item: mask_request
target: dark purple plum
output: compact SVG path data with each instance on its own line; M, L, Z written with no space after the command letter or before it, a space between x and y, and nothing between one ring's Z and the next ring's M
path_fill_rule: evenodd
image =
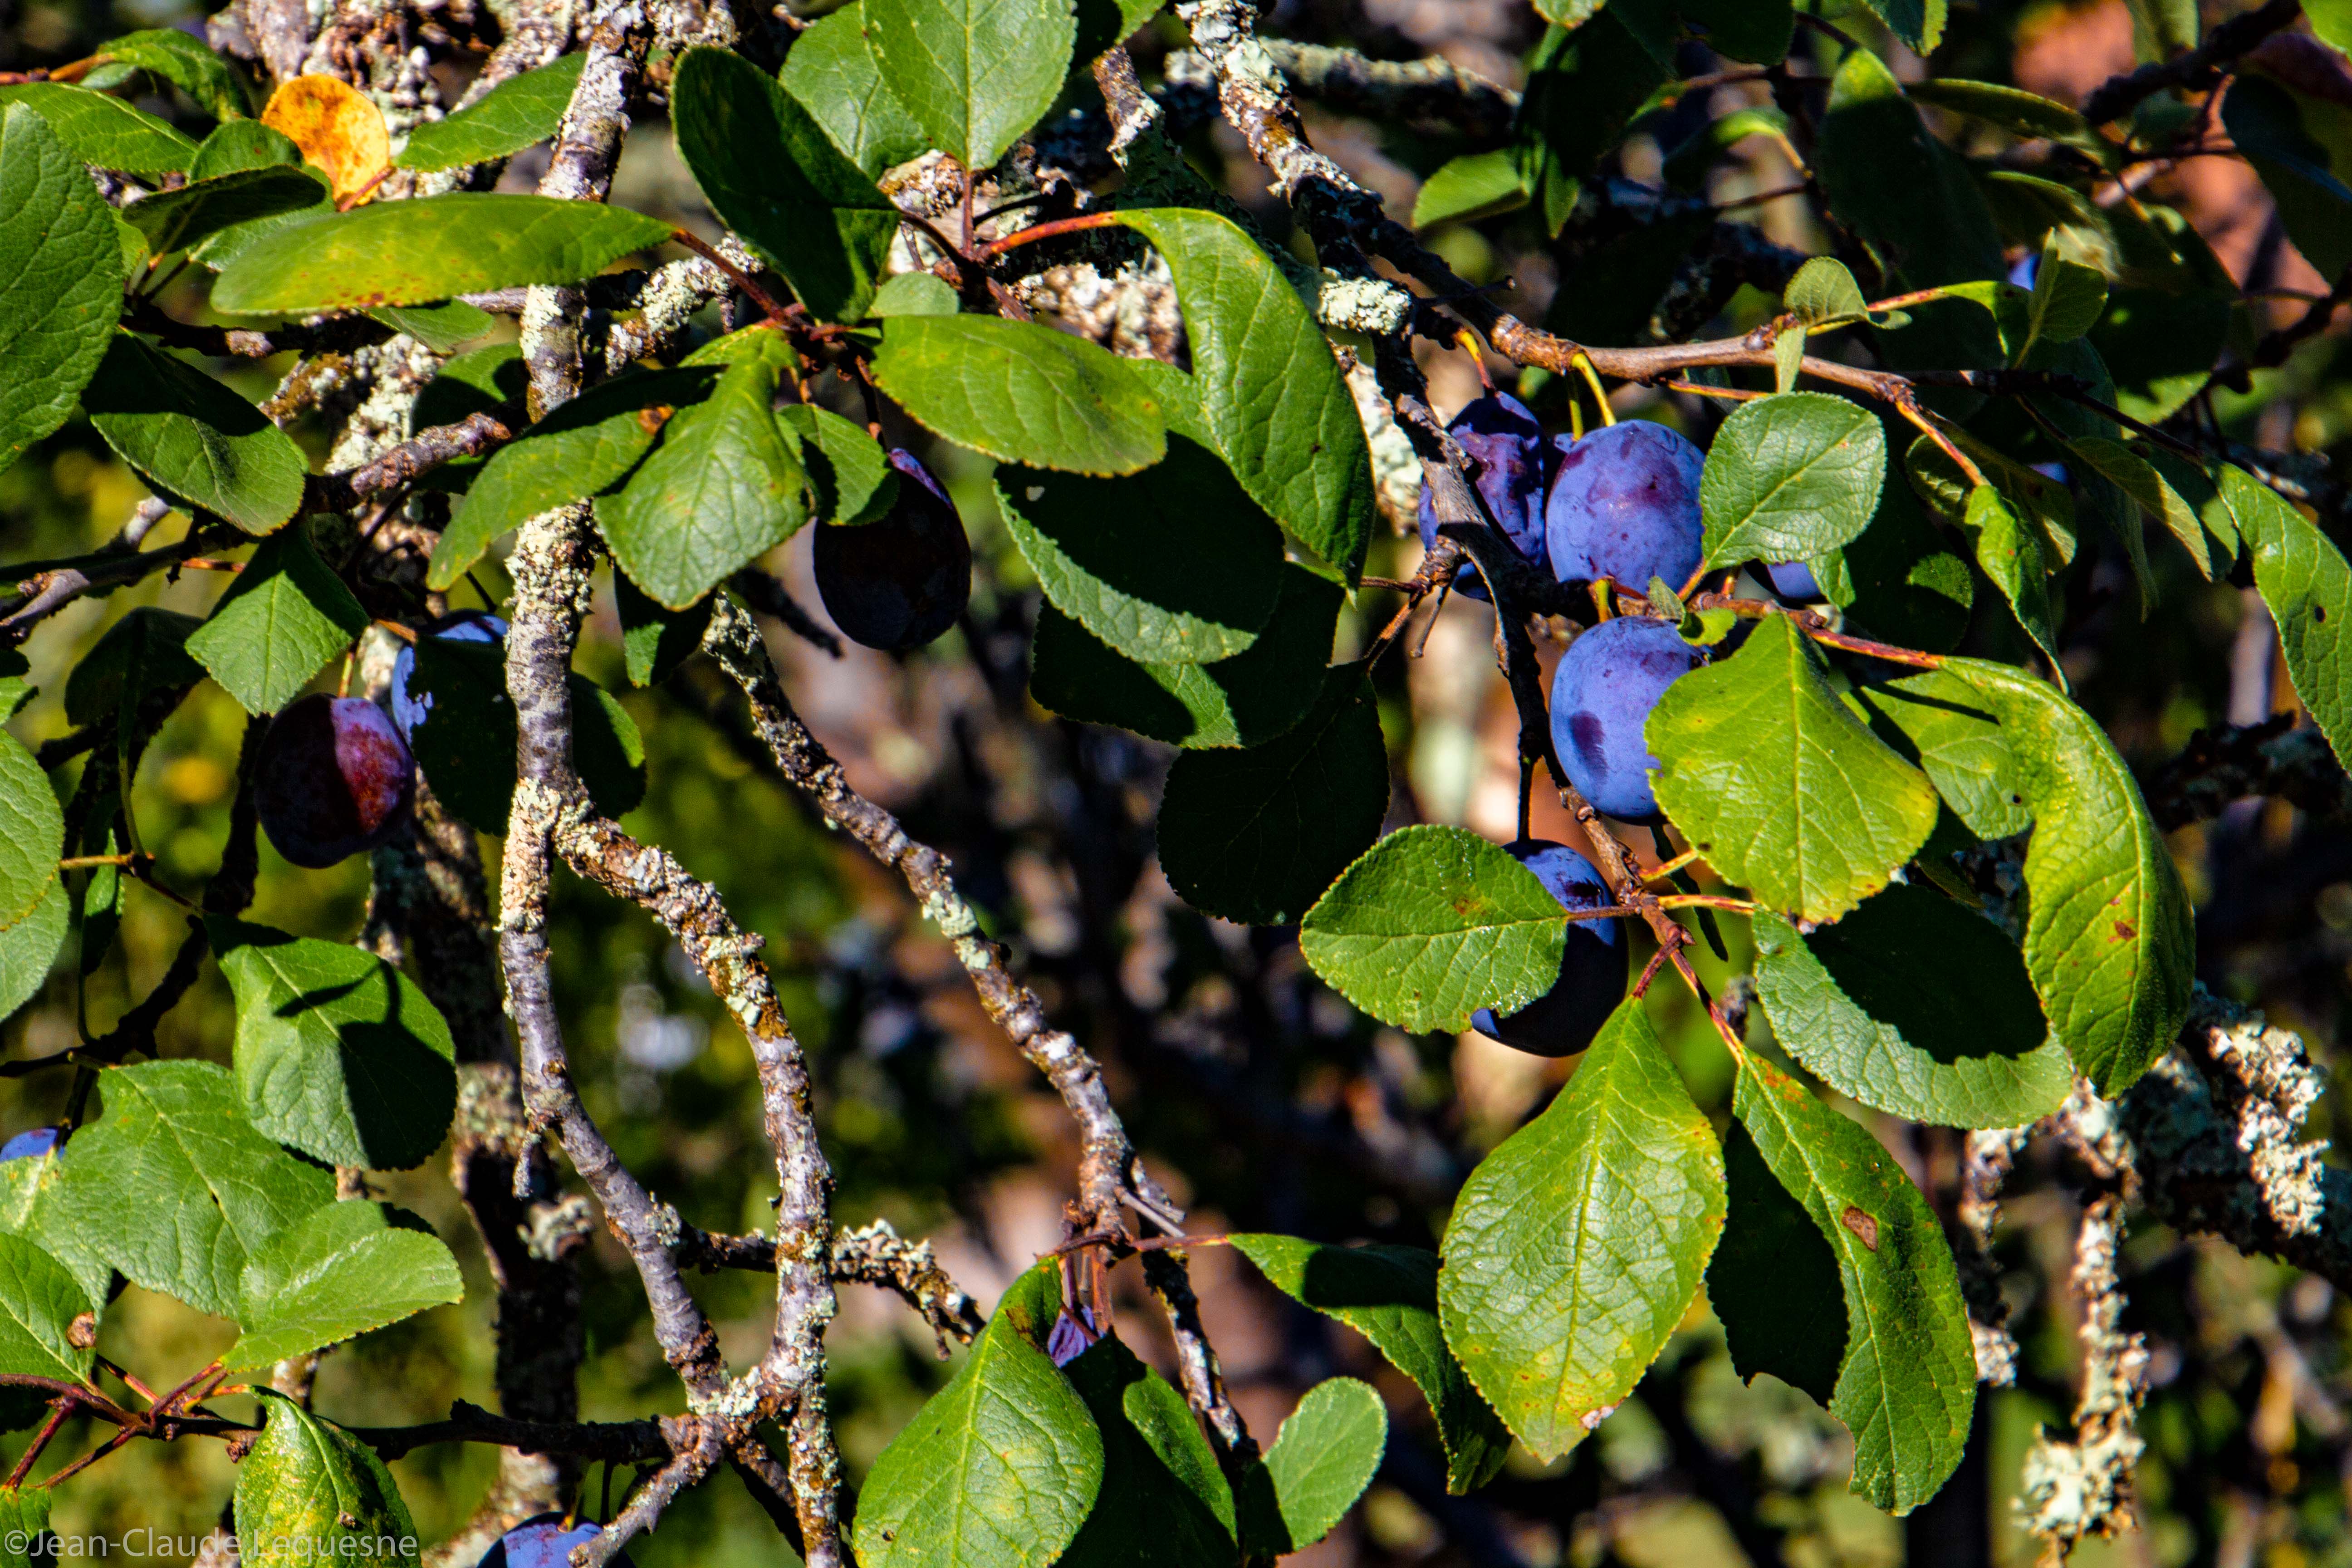
M477 1568L571 1568L570 1551L597 1538L602 1528L592 1521L581 1520L566 1530L562 1513L548 1512L528 1520L511 1529L492 1544L478 1563ZM635 1568L625 1552L613 1556L611 1563Z
M1798 603L1819 603L1825 597L1809 564L1801 561L1767 563L1765 571L1774 592L1786 600Z
M1573 785L1603 814L1629 822L1654 823L1661 820L1649 773L1658 762L1647 750L1643 729L1664 689L1700 662L1701 655L1665 621L1643 616L1619 616L1582 633L1561 658L1552 685L1550 718L1554 748Z
M1449 423L1448 431L1480 467L1474 483L1482 501L1512 544L1532 565L1545 563L1544 500L1551 450L1538 423L1522 403L1507 394L1494 393L1470 403ZM1424 481L1419 499L1419 530L1424 551L1435 547L1436 525L1432 491ZM1481 599L1488 596L1475 566L1465 564L1456 577L1455 591Z
M1622 998L1627 985L1628 945L1622 937L1622 918L1570 922L1556 984L1548 993L1498 1020L1490 1008L1479 1008L1473 1016L1474 1028L1503 1043L1540 1057L1565 1057L1583 1050ZM1524 840L1507 847L1507 852L1534 873L1564 909L1573 911L1606 908L1613 901L1600 873L1584 857L1565 846L1542 840Z
M883 519L861 526L821 525L815 531L814 552L815 583L827 612L843 634L865 646L888 651L930 643L955 622L969 601L971 556L969 542L953 502L917 458L901 448L892 448L887 458L899 478L897 500Z
M412 700L407 690L415 671L415 657L413 645L400 649L390 679L388 707L404 739L413 742L414 732L430 712L434 702L430 693ZM464 611L451 616L428 634L438 640L494 644L502 642L509 629L507 621L485 611Z
M1046 1342L1047 1354L1056 1367L1065 1367L1100 1340L1090 1309L1081 1305L1075 1314L1066 1308L1058 1313Z
M58 1137L58 1128L46 1125L15 1134L0 1144L0 1163L45 1154L55 1147Z
M320 869L383 843L406 821L415 797L415 766L408 748L392 720L377 705L361 699L331 697L322 693L299 699L280 712L265 734L256 765L256 802L261 826L282 857L297 866Z
M1697 569L1703 557L1699 488L1705 456L1682 435L1653 422L1628 420L1594 431L1577 440L1555 437L1559 455L1546 505L1546 532L1549 563L1556 578L1565 584L1609 577L1633 592L1643 592L1654 575L1679 590Z

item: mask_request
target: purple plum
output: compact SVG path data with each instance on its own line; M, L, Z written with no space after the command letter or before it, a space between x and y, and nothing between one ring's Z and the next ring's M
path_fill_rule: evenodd
M1705 456L1682 435L1653 422L1628 420L1590 433L1580 440L1554 437L1559 454L1545 511L1548 551L1553 575L1562 583L1595 581L1605 576L1638 594L1656 576L1678 590L1696 571L1703 557L1699 488Z
M414 647L404 647L398 652L390 679L389 708L403 738L413 742L414 731L430 712L434 701L430 692L412 700L408 688L414 675L415 660ZM494 644L502 642L509 629L507 621L486 611L463 611L450 616L428 634L438 640Z
M372 701L318 694L299 698L280 712L265 733L256 765L256 803L261 826L284 858L298 866L320 869L383 843L407 820L415 795L415 766L408 748L392 720Z
M56 1146L58 1137L58 1129L52 1126L43 1126L15 1134L0 1144L0 1163L46 1154Z
M594 1539L602 1532L600 1525L583 1518L566 1530L564 1514L550 1512L533 1517L512 1528L493 1543L478 1564L478 1568L571 1568L569 1552ZM625 1552L615 1554L611 1563L635 1568Z
M1767 563L1765 570L1773 590L1783 599L1801 604L1819 603L1825 597L1809 564L1801 561Z
M1502 1043L1538 1056L1559 1058L1583 1050L1624 995L1630 951L1622 937L1622 918L1570 922L1555 986L1518 1010L1499 1019L1486 1007L1473 1014L1473 1027ZM1565 846L1542 840L1524 840L1507 847L1507 852L1530 869L1566 910L1587 910L1608 907L1613 901L1601 875L1586 858Z
M905 649L933 641L959 618L969 600L971 558L969 542L955 506L921 462L904 448L892 448L887 459L899 477L897 499L883 519L858 527L826 523L814 530L814 556L815 583L827 612L843 634L864 646L887 650Z
M1519 401L1507 394L1494 393L1470 403L1449 423L1448 432L1480 466L1474 484L1483 503L1518 552L1532 564L1545 563L1544 498L1551 451L1538 422ZM1419 499L1419 531L1424 550L1434 548L1437 527L1431 489L1424 480ZM1483 600L1488 596L1475 565L1465 564L1456 575L1454 591Z
M1650 617L1626 616L1604 622L1581 634L1559 661L1552 687L1550 718L1554 747L1571 784L1600 812L1628 822L1654 823L1661 819L1649 774L1658 763L1647 749L1643 728L1664 689L1702 660L1702 652L1683 640L1672 624Z

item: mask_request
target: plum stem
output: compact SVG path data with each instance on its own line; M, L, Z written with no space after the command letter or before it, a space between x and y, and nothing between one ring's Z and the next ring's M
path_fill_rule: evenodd
M1718 909L1737 913L1753 914L1759 907L1754 900L1713 894L1673 894L1660 897L1657 901L1662 909L1697 908Z
M1616 422L1607 394L1590 355L1580 350L1573 357L1571 362L1581 374L1590 388L1603 427L1612 426Z
M1694 848L1685 850L1681 854L1663 862L1646 876L1645 880L1655 880L1669 878L1675 873L1697 861L1700 858L1699 851Z

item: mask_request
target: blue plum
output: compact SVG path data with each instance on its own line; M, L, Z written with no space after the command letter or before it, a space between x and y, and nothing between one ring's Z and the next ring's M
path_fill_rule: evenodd
M826 523L814 530L814 558L816 586L829 616L845 635L864 646L887 650L908 648L933 641L961 616L970 595L971 555L969 542L953 502L919 460L903 448L891 448L887 458L899 478L897 499L883 519L858 527Z
M1765 570L1773 591L1784 599L1798 603L1818 603L1825 597L1809 564L1801 561L1767 563Z
M389 684L389 710L404 739L413 742L415 730L429 713L434 702L430 693L412 700L408 689L415 672L415 658L413 647L404 647L397 655ZM451 616L429 634L438 640L494 644L502 642L509 627L502 618L484 611L466 611Z
M1559 660L1552 686L1550 717L1553 744L1570 782L1591 805L1606 815L1629 822L1654 823L1661 820L1649 773L1658 764L1644 742L1643 727L1663 691L1704 658L1667 621L1630 615L1602 623L1581 634Z
M1498 1019L1489 1008L1480 1008L1473 1016L1474 1028L1505 1044L1538 1056L1563 1057L1583 1050L1622 998L1626 988L1629 953L1621 918L1570 922L1555 986L1520 1009ZM1613 901L1601 875L1586 858L1565 846L1542 840L1524 840L1507 847L1508 852L1534 873L1564 909L1573 911L1606 908Z
M1699 486L1705 455L1679 434L1654 422L1628 420L1592 432L1579 440L1555 437L1559 455L1545 508L1547 544L1552 573L1561 582L1593 582L1605 576L1635 592L1644 591L1654 575L1679 589L1697 569L1703 555Z
M1496 392L1468 404L1448 425L1448 433L1481 466L1474 483L1484 505L1519 553L1532 564L1546 563L1544 508L1551 449L1535 416L1516 397ZM1419 530L1424 551L1435 547L1436 525L1432 490L1424 480L1419 496ZM1455 578L1455 591L1482 600L1488 596L1475 567L1465 564Z
M511 1529L492 1544L478 1563L477 1568L570 1568L570 1551L597 1538L602 1527L583 1518L566 1530L562 1513L548 1512L528 1520ZM635 1568L625 1552L613 1557L612 1563Z
M52 1125L27 1130L12 1136L0 1144L0 1163L46 1154L57 1145L59 1130Z
M409 749L392 720L372 701L317 693L299 699L278 713L263 737L256 766L256 805L260 825L280 854L293 865L318 869L382 844L406 822L414 802L415 769Z

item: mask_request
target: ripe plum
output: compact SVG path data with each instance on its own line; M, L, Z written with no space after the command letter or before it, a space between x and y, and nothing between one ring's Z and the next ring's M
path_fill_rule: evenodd
M1647 421L1627 420L1592 432L1577 441L1555 437L1559 453L1545 509L1547 542L1551 570L1560 582L1591 582L1608 576L1632 591L1643 592L1654 575L1679 589L1697 569L1703 555L1699 488L1705 456L1673 429Z
M1647 750L1643 728L1664 689L1700 662L1702 655L1664 620L1628 615L1600 624L1580 636L1559 662L1552 687L1550 718L1555 750L1572 784L1600 812L1630 822L1660 821L1649 772L1658 762Z
M372 701L318 693L299 699L280 712L264 736L256 766L256 803L261 826L281 855L296 866L322 868L386 841L408 818L415 793L415 768L410 751L391 719Z
M897 499L884 518L858 527L827 523L815 530L814 551L815 582L828 615L845 635L865 646L888 651L930 643L957 620L969 600L971 557L969 542L954 505L919 460L904 448L892 448L887 458L900 479Z
M1474 483L1483 503L1521 556L1538 566L1546 563L1544 506L1552 450L1534 416L1516 397L1496 392L1466 405L1448 425L1448 432L1480 468ZM1419 530L1424 550L1434 548L1437 524L1431 489L1424 480L1419 500ZM1466 563L1456 575L1454 591L1483 600L1488 596L1475 566Z

